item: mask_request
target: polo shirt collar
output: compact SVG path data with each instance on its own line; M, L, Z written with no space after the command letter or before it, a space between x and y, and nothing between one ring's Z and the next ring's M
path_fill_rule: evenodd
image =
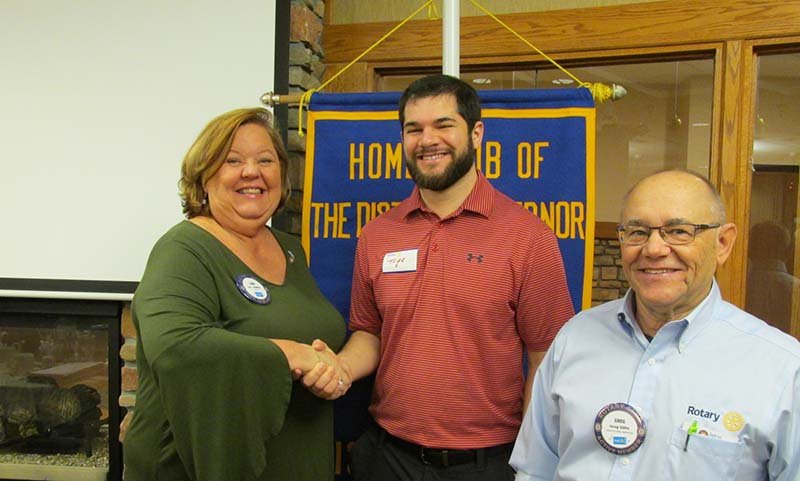
M449 217L454 217L461 214L464 210L476 213L484 217L488 218L492 211L495 190L479 169L476 182L470 193L458 209L452 213ZM413 213L417 211L430 211L425 205L420 194L419 187L415 185L414 188L407 201L398 206L399 214L406 218Z

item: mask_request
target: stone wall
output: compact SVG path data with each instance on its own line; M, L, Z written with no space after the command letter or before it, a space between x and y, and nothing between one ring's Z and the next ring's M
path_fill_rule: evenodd
M123 365L121 369L121 394L119 400L119 404L126 412L120 427L120 442L124 439L125 433L132 417L136 398L136 391L138 387L138 374L136 368L136 333L131 316L130 303L127 303L123 309L121 323L121 334L125 340L120 352L120 356L123 361Z
M592 307L611 300L623 297L629 286L621 266L620 245L617 239L595 239L594 250L592 289Z
M291 18L289 54L289 94L303 93L320 86L325 69L321 41L325 5L322 0L291 0ZM279 214L282 218L281 228L298 236L301 231L301 220L305 157L305 137L299 134L299 107L289 106L288 130L289 170L292 194L283 211ZM306 127L305 114L303 114L303 131Z

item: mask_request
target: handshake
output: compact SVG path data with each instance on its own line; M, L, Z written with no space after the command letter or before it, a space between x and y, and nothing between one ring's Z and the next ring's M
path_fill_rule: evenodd
M304 386L317 396L324 399L333 400L345 394L352 384L352 375L349 366L321 340L316 339L309 345L286 340L272 340L284 353L289 363L293 378L300 381Z

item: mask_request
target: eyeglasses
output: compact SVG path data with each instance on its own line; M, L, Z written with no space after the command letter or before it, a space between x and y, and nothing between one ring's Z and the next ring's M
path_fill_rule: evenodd
M683 245L691 243L700 231L721 227L719 223L713 224L676 224L660 226L630 225L617 225L617 230L619 241L628 246L637 246L645 244L650 237L652 231L657 230L664 242L670 245Z

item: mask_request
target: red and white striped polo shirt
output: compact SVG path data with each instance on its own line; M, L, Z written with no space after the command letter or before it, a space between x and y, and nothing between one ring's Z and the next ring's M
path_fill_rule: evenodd
M521 421L523 382L522 362L524 350L545 351L564 322L573 315L563 264L554 233L535 216L498 191L479 173L476 185L459 209L443 220L424 207L417 187L404 202L366 225L359 240L354 268L350 328L369 332L381 337L381 354L370 410L378 423L395 436L429 447L461 449L486 447L514 441ZM416 266L400 272L383 264L387 254L416 250Z

